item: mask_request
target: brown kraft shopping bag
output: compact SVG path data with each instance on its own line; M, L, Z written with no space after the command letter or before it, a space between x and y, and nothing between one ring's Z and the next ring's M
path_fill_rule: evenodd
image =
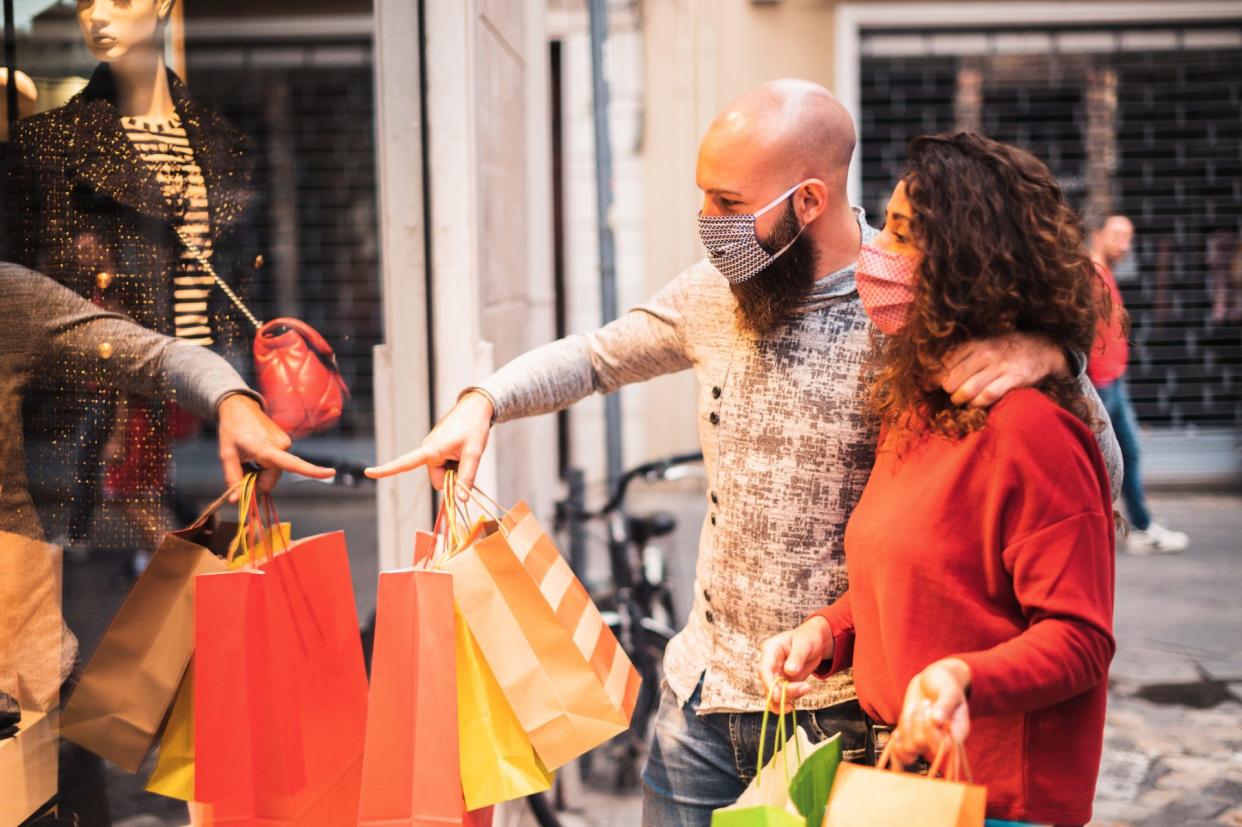
M211 504L189 528L166 534L105 633L68 702L61 717L61 735L129 771L136 772L158 738L161 726L172 704L190 660L194 643L194 578L200 574L227 571L226 562L209 551L212 540L211 516L227 502L227 493Z

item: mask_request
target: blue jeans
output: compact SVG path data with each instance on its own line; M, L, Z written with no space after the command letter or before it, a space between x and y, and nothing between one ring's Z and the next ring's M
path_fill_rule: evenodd
M762 713L716 713L698 716L702 683L683 707L666 684L662 688L649 758L644 773L643 827L709 827L713 810L734 803L753 779L757 768ZM796 719L814 744L841 732L843 753L848 760L862 762L865 756L867 723L858 702L853 700L822 709L798 714ZM770 715L765 751L770 754L779 718Z
M1124 476L1122 490L1122 495L1127 515L1134 529L1144 531L1150 526L1151 518L1147 508L1140 467L1139 425L1123 378L1097 390L1112 424L1122 455Z

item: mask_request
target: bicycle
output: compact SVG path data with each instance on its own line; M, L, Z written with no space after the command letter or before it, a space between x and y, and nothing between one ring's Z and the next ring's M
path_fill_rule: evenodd
M667 559L662 549L651 541L672 534L678 521L670 512L660 511L645 515L629 514L624 505L630 485L637 479L653 483L701 475L702 453L687 453L653 461L628 470L618 480L607 502L597 510L585 510L572 497L556 502L554 526L557 532L569 532L593 522L606 522L610 582L607 587L588 590L604 618L643 680L628 731L604 747L617 753L616 789L621 789L637 781L640 761L645 752L650 725L657 707L663 675L664 650L676 632L677 617L668 575ZM581 759L583 776L589 774L592 759L589 754Z

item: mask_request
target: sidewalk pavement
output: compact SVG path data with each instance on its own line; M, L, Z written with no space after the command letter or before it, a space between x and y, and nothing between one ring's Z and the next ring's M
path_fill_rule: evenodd
M1242 494L1167 494L1152 497L1153 510L1163 524L1190 533L1193 545L1185 555L1141 558L1118 554L1116 626L1118 649L1113 666L1104 760L1097 795L1095 827L1161 827L1242 826ZM369 615L375 594L376 526L373 499L362 496L341 497L328 488L322 496L282 497L282 517L292 521L297 535L342 528L347 531L360 617ZM108 583L115 558L104 558L66 570L66 611L89 652L123 594ZM565 827L626 827L639 824L640 792L575 786L568 796L571 809L561 815ZM141 780L116 770L111 791L117 824L129 827L184 824L184 808L174 802L141 792ZM668 548L678 595L689 592L697 531L694 515L702 513L695 493L652 500L677 512L682 523ZM521 806L506 808L496 827L534 827L534 821Z

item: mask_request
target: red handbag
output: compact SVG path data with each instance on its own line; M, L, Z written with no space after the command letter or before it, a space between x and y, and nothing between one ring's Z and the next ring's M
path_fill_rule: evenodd
M299 438L334 424L341 416L349 391L339 371L334 353L324 338L308 324L298 319L283 317L267 321L259 329L253 344L256 374L260 392L268 403L268 415L293 438Z
M293 438L297 439L329 427L338 422L350 392L340 373L333 350L324 338L306 322L294 318L282 317L262 323L215 271L207 257L177 228L181 242L257 330L253 348L258 389L265 400L269 417Z

